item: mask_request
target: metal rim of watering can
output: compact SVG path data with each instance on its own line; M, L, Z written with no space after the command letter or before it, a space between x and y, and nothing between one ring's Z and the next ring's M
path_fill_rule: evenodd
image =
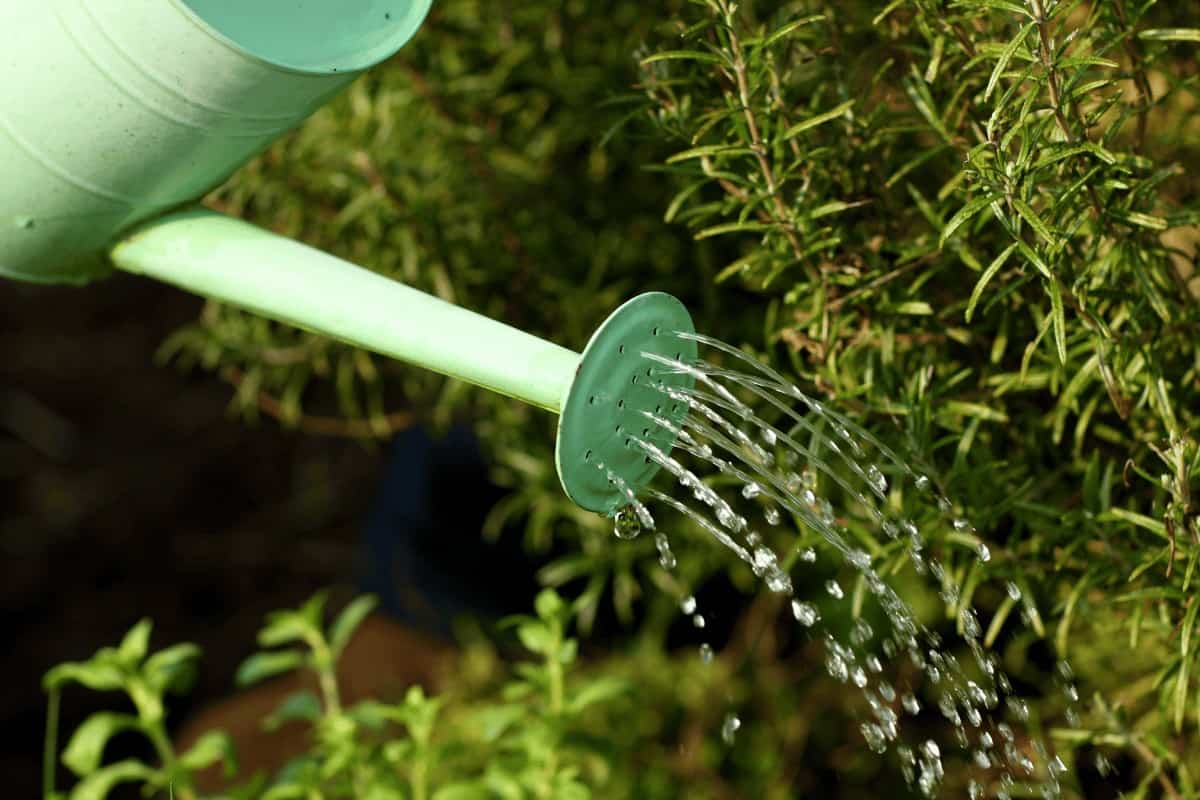
M627 488L635 492L647 484L660 468L632 443L634 435L668 453L674 445L675 434L644 416L647 411L677 424L688 414L686 404L672 399L656 385L689 389L695 381L691 375L672 372L641 354L651 353L688 362L696 358L696 342L673 334L694 332L694 324L685 306L674 296L661 292L650 292L633 297L613 312L593 334L583 353L578 370L562 404L556 446L556 466L564 491L576 504L588 510L610 514L629 504L628 495L608 476L609 471L624 481Z

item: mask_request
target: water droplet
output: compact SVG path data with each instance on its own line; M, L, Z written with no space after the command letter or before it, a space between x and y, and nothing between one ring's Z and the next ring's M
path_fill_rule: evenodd
M860 618L854 622L850 632L850 642L857 647L862 647L873 638L874 631L871 625L864 619Z
M983 796L983 788L979 782L972 778L969 782L968 788L969 800L982 800Z
M714 655L712 647L707 643L702 643L699 647L699 652L700 658L703 664L709 664L713 661Z
M836 580L830 579L826 584L826 589L829 594L836 599L840 599L844 598L844 592L841 586Z
M863 723L860 728L870 750L878 754L883 754L887 748L887 739L883 730L880 726L874 723Z
M634 539L642 532L643 526L637 515L630 507L626 507L617 512L614 518L614 534L619 538L627 540Z
M827 670L832 677L842 682L848 681L849 673L848 668L844 660L836 653L831 652L827 654L826 663Z
M916 697L911 693L907 693L902 696L901 701L902 705L906 712L912 715L917 715L920 711L920 704Z
M1011 713L1018 719L1022 721L1027 721L1029 717L1029 709L1027 703L1023 700L1010 696L1006 702Z
M799 492L804 486L801 476L797 473L793 472L786 475L784 481L784 485L788 492L793 493Z
M915 479L915 485L918 490L927 491L931 488L931 480L926 475L918 475Z
M862 688L866 686L867 682L867 676L862 667L855 666L851 672L851 679L855 686Z
M936 742L931 739L925 742L922 748L925 754L930 758L935 759L940 758L940 749Z
M663 569L672 570L677 566L677 561L676 557L672 551L668 550L660 553L659 558L660 565Z
M1094 764L1095 768L1101 777L1106 777L1111 774L1113 770L1113 766L1109 759L1102 753L1096 752L1094 759Z
M777 565L773 565L767 572L765 578L768 589L775 593L784 594L792 594L793 588L790 576Z
M665 533L660 531L655 534L654 540L657 550L661 553L670 551L670 547L669 540Z
M684 614L689 615L694 613L697 607L697 602L694 596L690 595L682 599L680 606L681 609Z
M770 549L764 546L759 546L753 551L752 562L752 568L756 575L762 576L770 567L775 565L776 561L776 556Z
M809 563L815 562L817 558L817 554L815 548L810 547L800 552L799 557L801 561Z
M1006 585L1006 591L1008 595L1012 600L1017 601L1021 599L1021 591L1018 585L1013 581L1008 581Z
M755 482L750 482L743 487L741 492L742 496L748 499L752 499L760 495L762 491L761 486Z
M702 614L697 613L692 615L692 622L694 627L698 629L703 629L706 625L706 621Z
M772 428L768 427L763 429L761 437L764 443L773 447L777 441L777 432Z
M985 769L989 768L991 766L991 762L987 752L983 750L976 750L974 753L974 761L980 768Z
M875 673L880 673L882 670L882 664L879 658L876 655L872 654L866 657L865 662L868 669Z
M806 627L810 627L820 619L819 611L812 604L796 600L791 601L791 607L794 618L799 622Z
M959 532L963 532L969 529L970 527L969 523L964 519L960 518L956 518L952 521L952 525L955 530Z
M850 564L861 572L870 568L871 562L871 556L865 550L855 549L850 552L845 558Z
M978 557L981 562L986 563L991 560L991 552L989 548L986 544L981 542L978 547Z
M781 519L781 515L778 509L774 506L767 506L764 510L764 516L769 525L775 526L780 524Z
M885 493L888 488L888 481L877 465L871 464L867 471L867 477L873 488L880 493Z
M736 735L741 726L741 722L739 718L736 714L728 713L724 720L721 731L721 736L726 745L731 745L735 741Z

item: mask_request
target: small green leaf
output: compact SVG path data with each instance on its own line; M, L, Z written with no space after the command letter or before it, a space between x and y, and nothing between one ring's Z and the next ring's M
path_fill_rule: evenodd
M709 63L724 63L723 59L712 53L698 50L675 50L656 53L641 60L640 65L646 65L662 61L677 60L697 61Z
M271 647L295 641L301 641L319 634L319 620L315 625L301 614L294 611L279 611L268 615L267 624L258 634L258 643L264 647Z
M245 687L261 681L265 679L303 666L307 662L304 654L298 651L282 651L264 652L256 653L244 661L237 670L235 681L238 686Z
M1029 34L1034 29L1035 23L1029 23L1020 30L1018 34L1002 51L990 77L984 93L984 101L990 97L1002 74L1006 69L1013 56L1023 43Z
M1067 361L1066 344L1065 319L1061 290L1056 280L1048 281L1052 307L1053 331L1058 357L1061 364L1065 365Z
M629 682L623 679L609 676L596 679L582 687L569 701L567 705L568 711L577 712L597 703L605 702L628 692L631 688Z
M1096 517L1100 521L1112 521L1117 520L1130 523L1151 532L1165 540L1169 538L1164 523L1160 520L1149 517L1142 514L1118 507L1114 507Z
M1049 267L1037 252L1022 240L1017 240L1016 244L1022 255L1045 277L1049 280L1053 281L1053 275Z
M784 25L770 34L760 42L756 40L747 40L746 44L755 45L759 45L765 48L773 45L782 39L790 35L800 28L825 19L825 15L820 14L816 14L805 17L801 17Z
M373 595L365 595L357 598L345 607L332 626L329 635L329 644L335 658L342 652L353 636L354 632L362 622L374 609L378 603L377 598Z
M93 772L100 766L105 746L112 737L120 732L139 728L139 720L128 714L103 711L94 713L82 722L72 736L62 755L62 763L78 776L82 777Z
M121 689L127 680L115 663L94 659L88 662L70 662L58 665L47 672L43 680L43 686L48 689L72 682L81 684L90 689L102 691Z
M552 589L542 589L535 599L535 609L539 617L547 622L561 619L567 608L561 597Z
M183 693L189 689L196 675L196 663L201 653L196 644L182 643L167 648L150 656L143 665L142 674L147 684L156 691L161 692Z
M960 227L994 201L1001 197L1001 193L991 193L977 198L968 203L951 217L942 230L939 246L943 246L948 238Z
M760 232L769 229L771 226L765 223L748 222L739 222L725 223L703 229L697 232L693 237L698 240L728 233L741 232Z
M1200 43L1200 29L1192 28L1171 28L1167 29L1151 29L1143 30L1138 33L1139 38L1152 41L1182 41Z
M1114 216L1123 221L1132 225L1160 231L1167 230L1169 226L1168 220L1160 217L1133 211L1126 211L1124 212L1114 212Z
M688 149L674 154L667 159L668 165L686 160L704 157L738 155L748 155L754 153L750 148L739 145L706 145Z
M1015 242L1004 249L989 265L976 283L969 300L965 313L965 318L967 322L971 321L975 309L985 287L1002 267L1016 247Z
M137 781L155 786L162 784L159 772L139 761L130 759L112 764L92 773L79 782L70 793L69 800L104 800L116 785L122 783Z
M186 769L192 771L201 770L219 761L223 763L225 777L232 777L236 772L237 766L232 737L221 731L210 731L203 734L179 759L179 764Z
M299 720L314 722L320 718L322 712L321 703L315 694L309 690L301 690L288 695L272 713L264 719L262 725L264 730L271 732L290 722Z
M1034 230L1037 235L1049 244L1052 248L1057 247L1057 241L1049 229L1036 213L1033 208L1022 200L1014 197L1012 200L1012 204L1019 214Z
M130 667L134 666L146 656L152 627L152 620L144 618L134 625L125 636L119 646L117 651L119 659Z
M856 100L852 99L840 104L831 109L804 120L788 128L782 135L783 140L791 139L803 132L835 119L845 113L854 106Z
M933 310L929 303L924 301L907 301L896 305L894 309L895 313L914 315L933 315Z
M550 633L542 623L527 623L517 627L517 635L524 647L536 654L545 654L550 645L551 639Z

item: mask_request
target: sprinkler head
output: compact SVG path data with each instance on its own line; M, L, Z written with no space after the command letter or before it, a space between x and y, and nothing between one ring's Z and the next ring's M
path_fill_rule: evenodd
M677 426L687 414L687 403L670 398L664 388L692 388L693 376L674 371L642 354L652 354L689 363L698 355L696 341L679 337L677 333L695 333L689 312L678 299L664 292L650 292L634 297L615 310L594 333L583 352L576 374L562 403L556 445L556 466L564 491L579 507L610 515L630 502L619 481L635 493L647 484L660 468L633 440L638 438L669 454L677 436L669 428L650 419L651 414Z

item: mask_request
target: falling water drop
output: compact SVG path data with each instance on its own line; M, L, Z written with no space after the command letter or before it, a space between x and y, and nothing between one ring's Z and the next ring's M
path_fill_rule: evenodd
M637 515L630 507L626 507L617 512L614 518L614 533L618 538L629 540L636 538L641 532L643 528L642 524Z
M734 743L737 731L741 728L741 720L736 714L732 713L727 714L722 725L721 736L725 744L730 745Z
M826 584L826 589L829 594L836 599L840 599L844 598L844 592L841 586L836 580L830 579Z
M690 615L694 613L697 607L697 602L695 596L689 595L682 600L680 604L681 611L686 615Z
M692 615L692 622L694 627L698 629L703 629L706 625L706 621L703 615L697 613Z
M918 475L914 482L917 489L921 491L928 491L931 487L931 480L926 475Z
M776 564L769 568L765 576L765 581L769 590L779 594L791 594L793 590L793 586L789 575L781 568Z
M792 613L796 620L806 627L810 627L820 619L820 614L816 607L809 603L803 602L799 600L793 600L791 604Z
M807 563L811 563L815 562L817 558L817 554L815 548L809 547L800 552L799 556L800 560Z
M777 440L777 436L776 431L772 428L768 427L763 429L761 437L764 443L771 447L775 447Z
M916 697L911 693L907 693L902 696L901 701L903 707L910 715L917 715L920 711L920 704Z
M712 647L707 643L702 643L699 647L699 655L702 663L706 665L712 663L714 656Z
M867 471L867 479L875 490L881 494L886 492L888 488L888 481L880 469L877 465L871 464Z
M760 495L762 490L761 486L755 482L748 482L742 489L741 493L744 498L748 499L752 499Z
M781 518L779 510L774 506L767 506L764 510L764 516L769 525L774 526L779 525Z
M1006 585L1006 591L1008 595L1012 600L1017 601L1021 599L1021 591L1018 585L1013 581L1008 581Z
M981 562L986 563L991 560L991 552L989 548L986 544L981 542L978 547L978 557Z

